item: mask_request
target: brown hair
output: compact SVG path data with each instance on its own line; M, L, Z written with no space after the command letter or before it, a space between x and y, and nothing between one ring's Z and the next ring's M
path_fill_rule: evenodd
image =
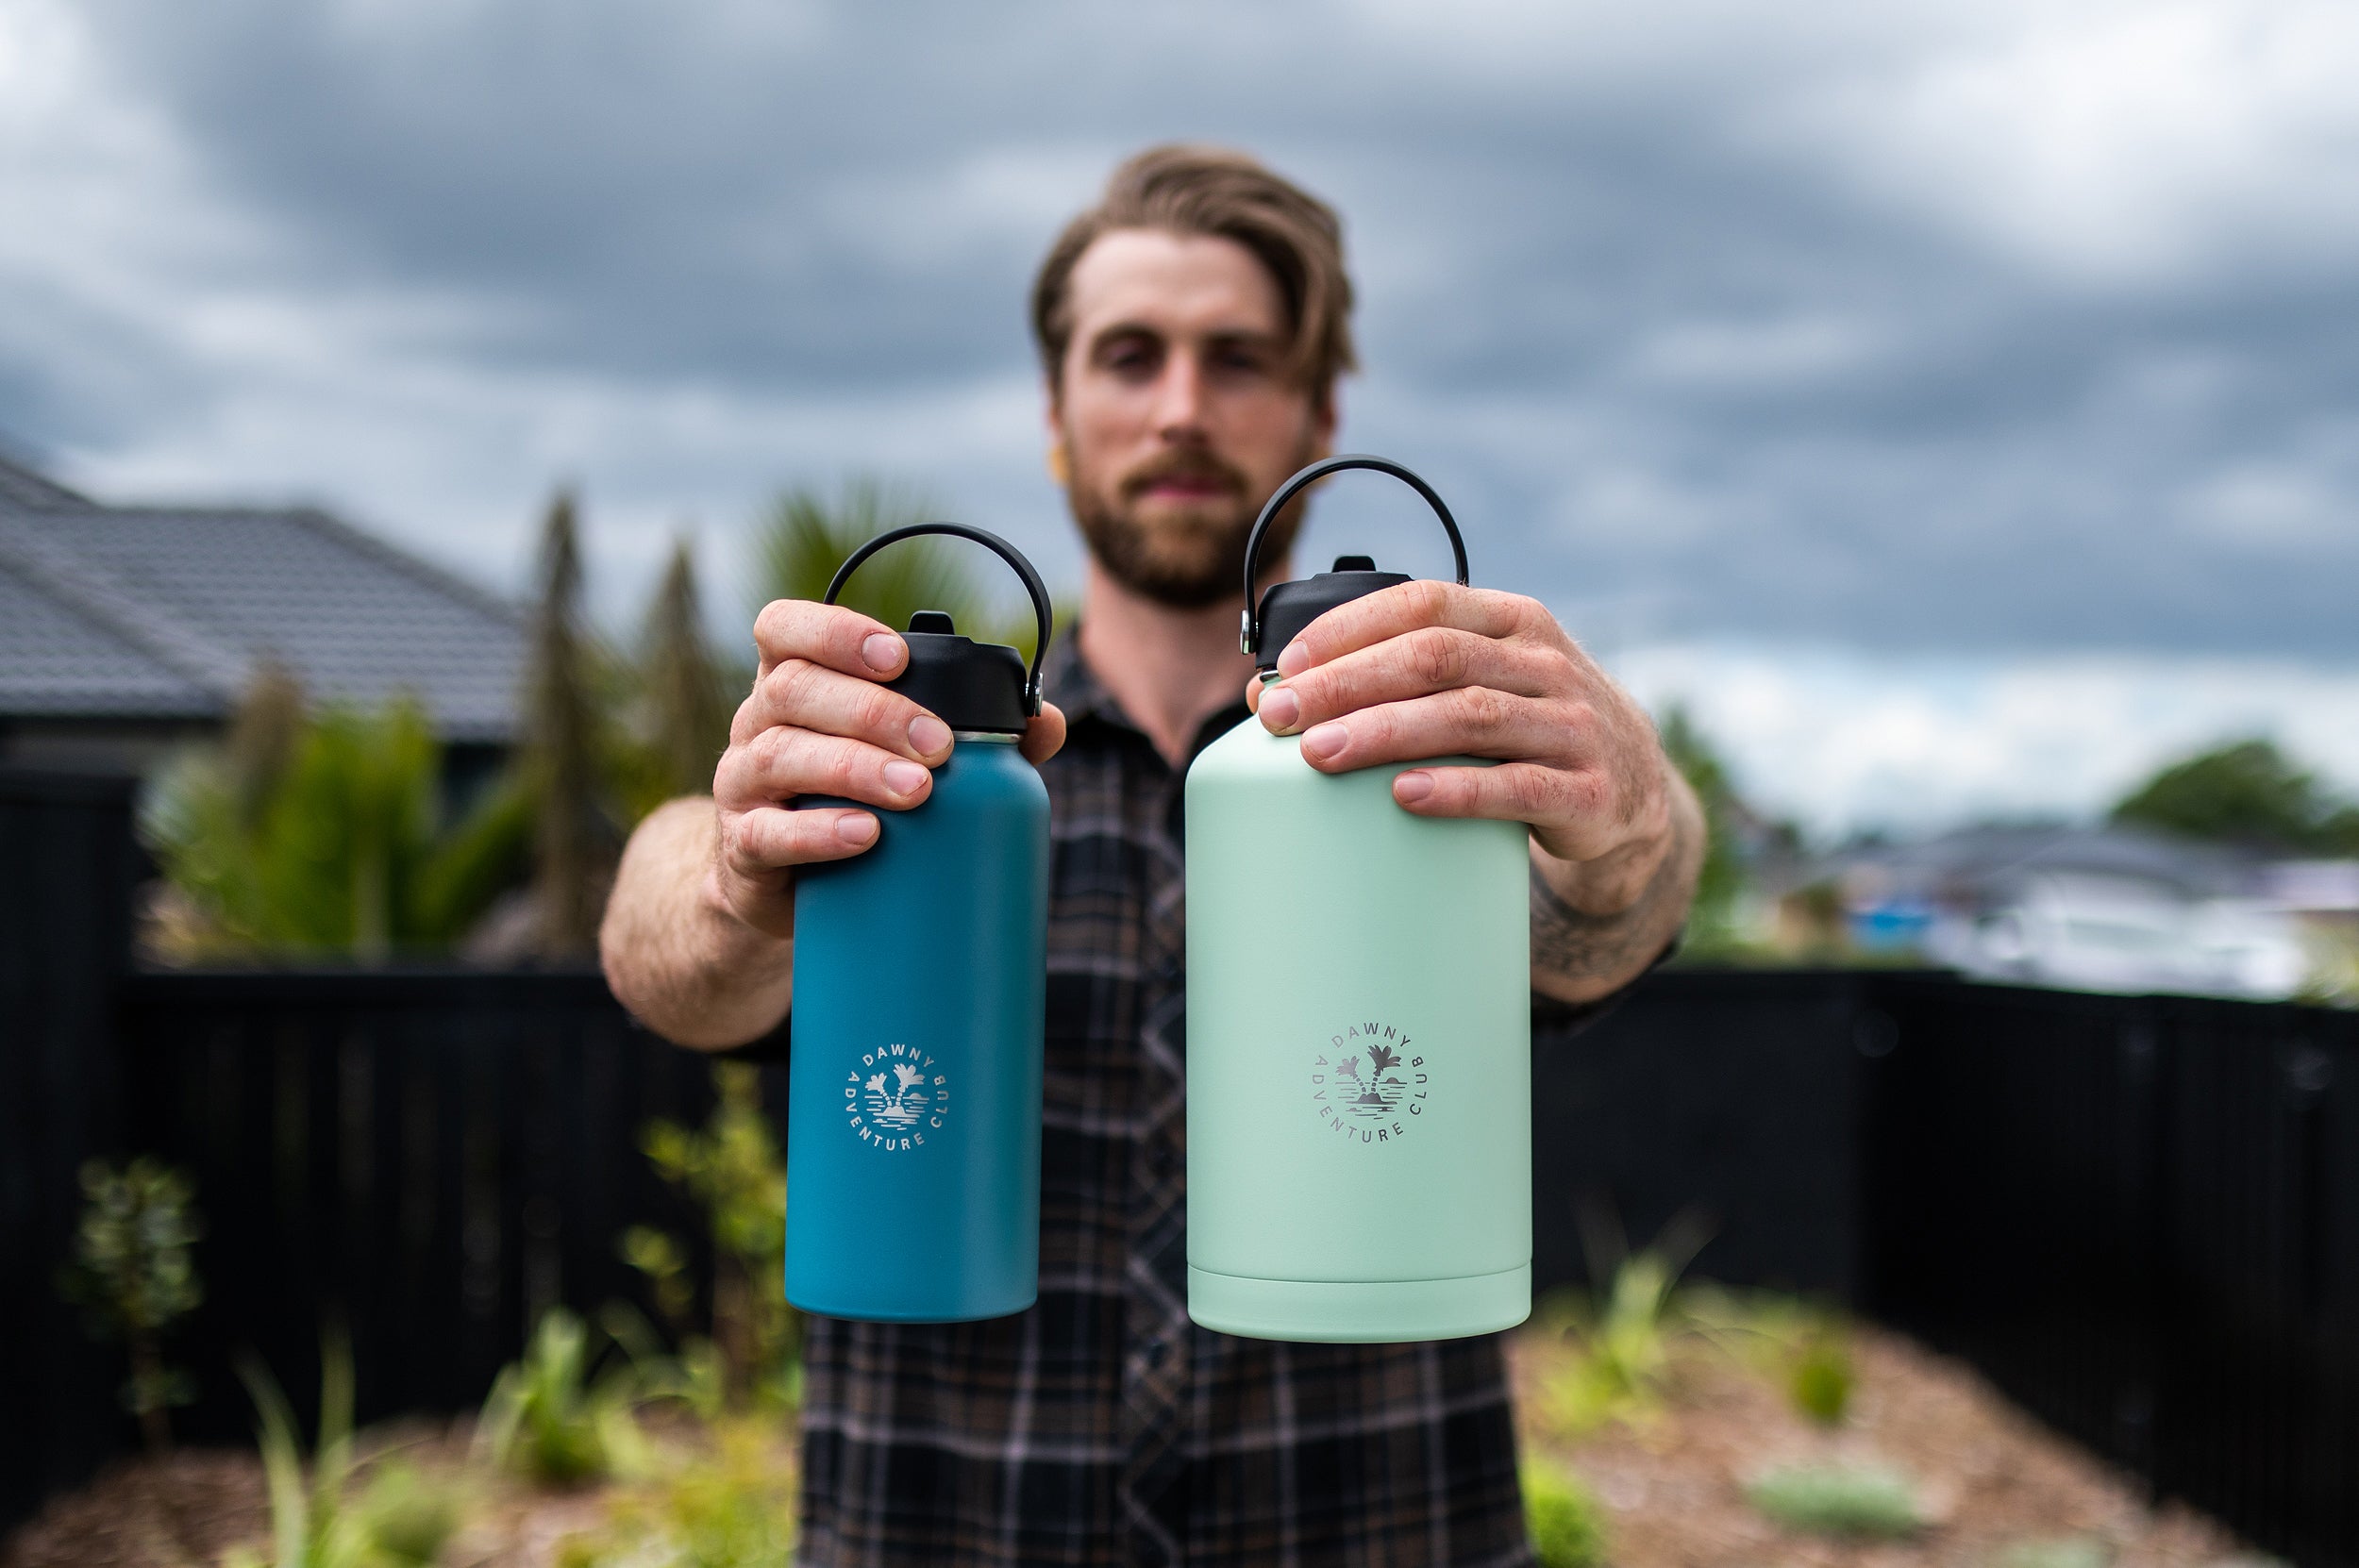
M1109 231L1140 228L1230 239L1254 254L1278 284L1292 341L1287 357L1292 370L1324 407L1331 398L1335 377L1356 366L1348 319L1354 297L1343 257L1340 221L1330 208L1242 152L1175 143L1134 154L1113 171L1097 205L1074 218L1050 248L1036 277L1030 297L1030 323L1050 386L1057 386L1072 329L1067 297L1072 271L1091 243Z

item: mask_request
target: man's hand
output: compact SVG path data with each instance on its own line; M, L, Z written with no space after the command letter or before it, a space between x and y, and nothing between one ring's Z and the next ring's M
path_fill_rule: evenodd
M749 927L783 940L793 933L792 868L858 855L875 842L879 827L874 813L853 806L788 809L795 796L823 793L890 810L911 809L929 794L932 769L947 759L955 739L943 720L882 685L906 668L907 646L901 636L875 619L843 607L780 599L764 607L754 626L760 668L752 692L739 708L713 781L718 834L710 887L711 895ZM1065 721L1054 706L1045 705L1020 743L1025 757L1038 764L1062 745Z
M1278 655L1279 684L1248 686L1248 701L1273 734L1300 734L1302 757L1322 773L1457 756L1497 759L1495 767L1447 766L1404 770L1392 784L1395 800L1416 815L1516 821L1529 825L1534 852L1535 982L1565 999L1581 1000L1625 984L1668 942L1683 916L1701 852L1701 817L1643 710L1589 659L1537 601L1519 595L1420 580L1392 587L1325 612ZM1569 930L1594 925L1597 941L1575 940L1548 924Z

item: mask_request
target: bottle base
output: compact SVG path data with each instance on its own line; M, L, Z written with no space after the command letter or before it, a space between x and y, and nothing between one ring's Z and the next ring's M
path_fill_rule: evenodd
M806 1312L846 1320L903 1324L944 1324L982 1321L1012 1315L1029 1309L1035 1303L1037 1294L963 1309L920 1308L910 1309L880 1309L874 1304L841 1298L833 1300L789 1292L787 1301L790 1306Z
M1276 1280L1220 1274L1190 1266L1188 1311L1199 1326L1244 1337L1308 1343L1399 1343L1456 1338L1501 1330L1524 1322L1531 1310L1531 1269L1529 1263L1496 1274L1421 1280L1368 1282L1325 1282Z

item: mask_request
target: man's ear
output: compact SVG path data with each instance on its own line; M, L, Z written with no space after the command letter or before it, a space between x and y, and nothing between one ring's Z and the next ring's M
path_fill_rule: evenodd
M1314 397L1312 413L1313 425L1312 436L1313 461L1321 460L1333 454L1335 433L1338 427L1338 415L1335 388L1331 382L1320 395Z
M1060 384L1056 376L1050 375L1044 379L1044 418L1049 443L1045 458L1046 468L1053 481L1062 488L1070 488L1070 453L1064 432Z

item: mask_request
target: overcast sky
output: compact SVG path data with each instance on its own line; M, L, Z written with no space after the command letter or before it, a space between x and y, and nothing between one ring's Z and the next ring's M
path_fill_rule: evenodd
M1979 698L1981 763L2070 809L2169 741L2282 719L2358 780L2359 681L2359 7L2260 3L1659 4L821 5L745 0L0 0L0 432L107 497L310 497L492 583L518 585L536 509L560 478L581 487L603 603L623 615L676 527L694 527L715 598L733 598L745 525L778 484L873 468L922 481L954 515L1009 532L1069 583L1078 561L1046 477L1021 296L1038 253L1119 155L1151 139L1210 139L1253 148L1340 207L1360 287L1364 374L1345 389L1345 443L1411 461L1457 503L1479 580L1531 591L1643 683L1728 709L1741 665L1814 692L1788 733L1745 742L1761 778L1847 726L1868 753L1888 737L1857 682L2031 684L2066 730L2091 669L2157 695L2101 762L2023 751ZM1310 544L1438 571L1442 549L1369 482L1323 496ZM1812 814L1909 816L1907 787L1815 802ZM2024 806L2019 788L1941 809Z

